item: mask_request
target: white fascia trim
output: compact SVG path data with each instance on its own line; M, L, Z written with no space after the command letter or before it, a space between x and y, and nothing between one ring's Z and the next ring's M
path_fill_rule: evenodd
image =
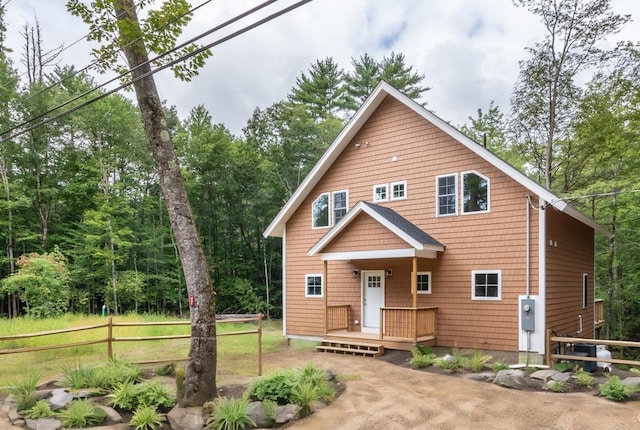
M278 237L282 235L284 230L284 225L297 209L305 198L326 172L341 153L344 148L357 133L375 110L382 102L388 92L382 93L391 87L387 84L386 86L379 85L365 102L349 121L310 172L298 188L263 233L264 237L273 236Z
M368 259L377 259L400 258L412 257L427 258L433 259L437 258L437 250L417 250L413 248L406 249L379 250L369 251L363 251L343 252L327 253L321 254L321 259L324 261L344 261Z

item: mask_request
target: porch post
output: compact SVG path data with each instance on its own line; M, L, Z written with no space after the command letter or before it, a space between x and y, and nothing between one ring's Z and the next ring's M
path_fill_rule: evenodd
M414 342L417 342L417 281L417 258L415 255L412 262L413 267L412 268L411 285L413 296L412 324L413 330L413 336Z
M328 261L324 259L323 265L324 263L324 271L323 275L324 279L324 304L325 324L325 329L324 333L327 334L329 325L328 317Z

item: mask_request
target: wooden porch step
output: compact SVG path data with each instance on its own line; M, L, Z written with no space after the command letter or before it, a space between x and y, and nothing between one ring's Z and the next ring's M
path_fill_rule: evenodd
M379 344L362 343L346 341L332 341L326 340L321 342L321 345L316 346L317 351L367 356L376 357L380 356L384 354L384 346Z

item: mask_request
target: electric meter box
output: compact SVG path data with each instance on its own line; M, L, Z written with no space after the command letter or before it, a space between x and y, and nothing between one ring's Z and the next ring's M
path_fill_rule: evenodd
M521 312L521 329L527 331L535 331L535 300L531 299L522 299L520 308Z

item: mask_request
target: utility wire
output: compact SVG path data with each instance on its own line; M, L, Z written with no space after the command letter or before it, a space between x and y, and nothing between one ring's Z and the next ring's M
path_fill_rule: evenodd
M147 77L201 53L213 47L228 41L232 39L302 6L313 0L301 0L293 4L249 25L215 41L197 49L187 54L161 66L156 69L141 75L128 82L122 84L115 88L97 96L50 118L45 118L40 122L14 134L7 137L3 141L10 140L32 130L47 124L61 117L74 112L102 99ZM1 137L17 128L15 127L0 134ZM89 92L93 92L97 89L103 87L100 86ZM60 106L64 106L71 102L66 102ZM272 2L278 0L269 0Z
M44 93L45 93L78 75L89 70L99 63L97 59L81 69L51 84L45 88L20 100L22 102L27 101ZM214 0L206 0L205 2L193 8L171 21L155 30L161 30L167 26L189 14L190 14ZM1 134L0 135L7 133L28 123L34 121L51 112L50 111L32 118ZM60 50L57 55L58 55L88 37L92 32L78 39L66 47ZM140 40L143 36L140 36L123 47L126 47ZM134 5L134 9L144 3L144 0L140 0L138 4ZM117 17L116 20L123 14L131 10L127 10ZM61 107L60 105L52 110L55 110ZM25 72L20 76L24 76ZM111 81L104 84L105 85Z

